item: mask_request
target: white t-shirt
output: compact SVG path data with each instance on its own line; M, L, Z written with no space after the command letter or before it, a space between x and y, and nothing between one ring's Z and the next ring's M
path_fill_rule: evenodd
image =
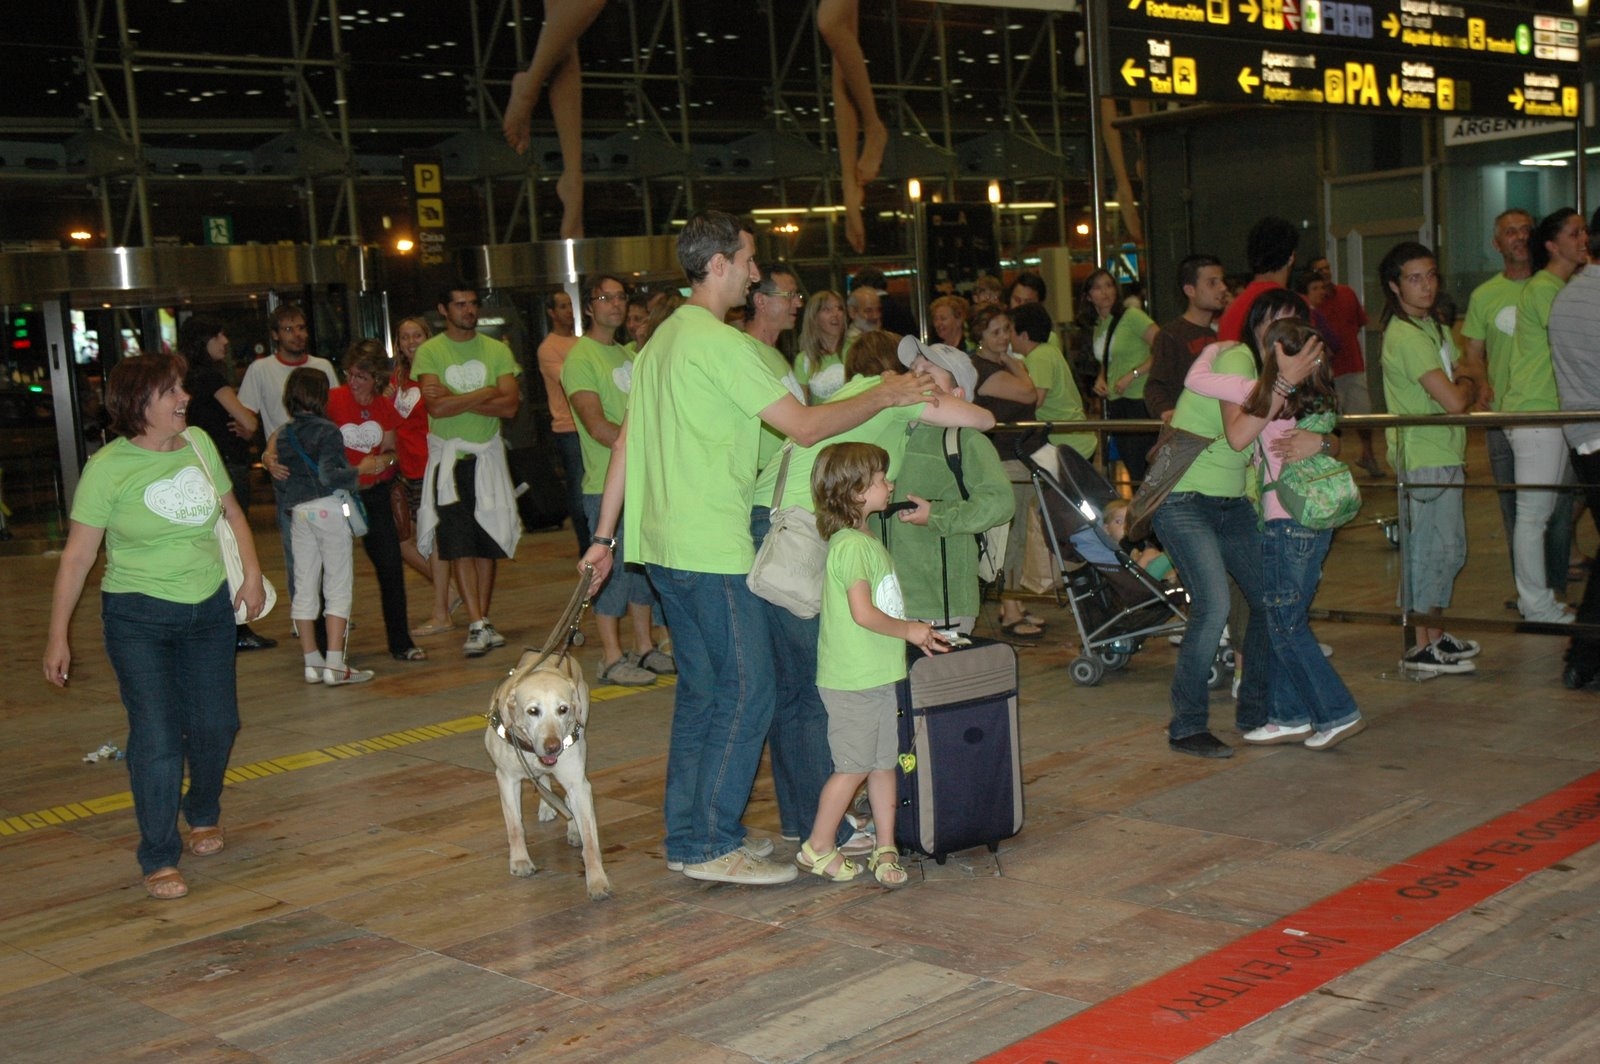
M333 365L328 360L312 355L298 365L288 365L274 355L258 359L248 367L238 390L238 397L241 403L260 417L265 438L270 438L275 431L290 419L283 402L283 392L286 381L295 369L310 368L321 370L327 377L331 388L339 384Z

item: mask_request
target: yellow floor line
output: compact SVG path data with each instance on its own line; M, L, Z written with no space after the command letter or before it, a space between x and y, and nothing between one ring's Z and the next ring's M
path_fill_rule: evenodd
M226 785L232 785L433 740L482 730L486 724L484 715L478 714L263 761L230 767L224 778ZM16 835L131 808L133 804L131 791L114 794L0 819L0 837ZM590 703L615 700L675 685L675 676L665 676L649 687L598 686L590 689Z

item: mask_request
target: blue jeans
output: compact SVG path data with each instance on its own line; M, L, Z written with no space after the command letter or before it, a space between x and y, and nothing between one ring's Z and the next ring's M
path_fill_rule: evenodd
M592 524L586 515L583 503L582 480L585 472L580 439L577 431L561 433L552 433L562 468L572 529L577 539L580 555L589 548L592 533Z
M129 721L126 755L140 839L137 855L143 874L178 864L183 848L177 820L180 810L192 828L218 824L223 779L239 725L235 671L235 621L225 581L209 599L191 606L137 593L102 593L105 642ZM190 781L187 793L182 792L186 765Z
M1331 544L1332 530L1309 530L1292 520L1282 519L1267 521L1262 542L1265 608L1271 631L1273 666L1269 676L1269 720L1279 725L1296 726L1309 723L1320 732L1350 723L1361 715L1349 691L1322 652L1308 624L1308 612L1320 583L1322 566Z
M1227 577L1232 577L1248 604L1250 615L1243 646L1244 670L1236 711L1236 725L1242 733L1267 723L1267 678L1270 654L1269 627L1264 618L1261 539L1254 507L1246 498L1213 497L1193 492L1172 492L1156 511L1153 524L1191 599L1188 620L1171 687L1172 716L1168 739L1177 740L1209 731L1209 689L1206 681L1228 618L1230 595Z
M762 601L768 619L775 684L775 709L768 737L782 836L806 839L811 834L822 787L834 770L828 739L828 716L815 682L820 618L801 619L783 607ZM770 509L761 505L753 509L751 528L753 542L759 550L770 526ZM837 842L844 843L854 832L842 821Z
M666 851L668 859L689 864L713 860L735 850L744 838L743 817L773 715L774 679L765 603L747 590L744 574L711 574L691 572L650 564L646 570L660 598L673 638L678 673L665 788Z

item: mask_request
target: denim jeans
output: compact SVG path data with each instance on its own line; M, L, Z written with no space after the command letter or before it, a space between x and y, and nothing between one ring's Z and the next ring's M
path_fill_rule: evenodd
M747 589L744 574L705 574L649 564L646 570L660 597L672 634L678 671L665 788L666 851L669 860L695 864L715 859L739 847L744 835L742 821L774 710L774 677L765 603Z
M1322 567L1331 543L1332 530L1310 530L1289 519L1266 521L1262 544L1265 613L1271 632L1273 666L1269 675L1269 719L1274 723L1291 726L1309 723L1320 732L1349 723L1360 716L1353 697L1321 650L1309 626L1308 612L1320 583Z
M1230 596L1228 578L1232 576L1250 609L1243 647L1244 671L1236 709L1236 725L1242 733L1267 723L1267 677L1271 655L1268 624L1264 619L1261 539L1253 505L1244 497L1215 497L1193 492L1172 492L1154 514L1154 528L1178 572L1190 599L1188 620L1171 687L1172 716L1168 739L1176 740L1209 731L1209 689L1206 681L1228 616Z
M126 755L140 839L137 856L143 874L178 864L183 848L177 820L180 809L191 828L218 824L223 779L239 725L235 670L235 624L226 582L210 597L197 605L182 604L137 593L102 593L105 642L129 721ZM190 781L187 793L182 792L186 765Z
M572 529L577 539L580 554L588 549L592 534L592 525L584 510L582 484L585 470L580 439L577 431L552 434L561 464L566 488L567 503Z
M828 716L815 682L820 618L801 619L783 607L762 601L768 620L775 684L775 707L768 739L782 835L804 839L810 837L822 787L832 773L833 765L828 739ZM753 509L751 529L753 542L759 550L770 526L770 508L759 506ZM845 842L853 832L842 822L837 842Z

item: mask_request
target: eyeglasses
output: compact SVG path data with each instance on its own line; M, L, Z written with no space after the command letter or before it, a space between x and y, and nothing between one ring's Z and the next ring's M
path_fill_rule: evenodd
M794 303L799 303L804 301L804 295L797 291L767 291L758 289L759 293L770 298L779 298L788 300Z
M601 293L593 296L592 301L596 303L605 304L625 304L628 299L627 292L617 292L615 293Z

